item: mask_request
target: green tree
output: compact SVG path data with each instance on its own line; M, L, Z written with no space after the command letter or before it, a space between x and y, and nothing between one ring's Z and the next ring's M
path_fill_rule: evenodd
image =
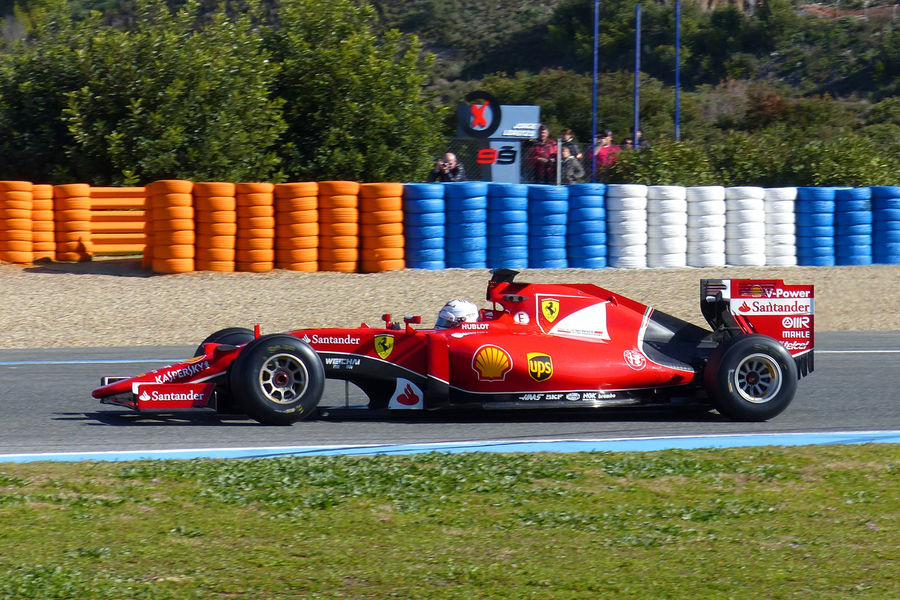
M290 178L337 178L364 181L395 181L424 176L442 145L441 124L444 110L430 104L422 93L432 62L431 56L424 56L417 38L404 36L392 29L379 38L370 29L371 7L348 0L321 2L313 0L286 0L280 4L276 22L270 30L268 44L281 68L276 91L285 102L284 112L288 127L283 137L282 150L285 171Z

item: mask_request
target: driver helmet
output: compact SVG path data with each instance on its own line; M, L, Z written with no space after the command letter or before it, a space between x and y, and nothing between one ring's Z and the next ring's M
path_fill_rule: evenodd
M446 303L439 312L434 329L446 329L453 328L464 322L476 322L479 315L479 311L476 305L469 301L459 299L455 299Z

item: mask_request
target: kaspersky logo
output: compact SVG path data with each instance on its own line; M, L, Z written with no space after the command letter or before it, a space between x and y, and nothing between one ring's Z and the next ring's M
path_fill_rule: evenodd
M379 357L386 360L391 355L394 345L394 336L390 334L379 334L374 337L374 347Z
M547 380L551 378L553 374L553 368L552 359L549 355L541 353L530 353L526 354L529 374L534 380L539 382Z

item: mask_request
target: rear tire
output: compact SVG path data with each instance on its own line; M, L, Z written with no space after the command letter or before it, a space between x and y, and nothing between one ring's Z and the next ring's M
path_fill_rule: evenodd
M791 402L796 392L798 377L797 365L785 348L772 338L757 333L731 339L720 345L711 355L704 370L704 386L715 407L722 415L738 421L765 421L781 413Z
M312 348L295 337L284 334L272 334L255 339L243 349L233 363L230 376L231 390L239 408L248 415L263 424L286 425L306 418L313 414L323 394L325 377L322 362Z

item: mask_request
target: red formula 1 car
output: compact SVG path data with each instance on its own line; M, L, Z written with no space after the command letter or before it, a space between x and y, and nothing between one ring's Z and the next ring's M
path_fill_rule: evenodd
M349 380L367 394L370 409L423 410L469 405L486 409L615 407L652 404L702 403L735 420L760 421L774 417L786 408L794 396L799 379L813 371L814 287L784 284L781 280L702 280L701 310L712 330L704 329L592 284L535 284L515 282L516 271L496 269L486 289L492 309L481 309L476 319L445 328L415 329L420 317L406 317L402 326L384 315L384 327L305 329L266 336L244 328L222 329L205 340L191 359L129 378L107 377L92 395L107 404L118 404L144 413L201 410L245 414L265 424L288 424L316 414L326 378Z

